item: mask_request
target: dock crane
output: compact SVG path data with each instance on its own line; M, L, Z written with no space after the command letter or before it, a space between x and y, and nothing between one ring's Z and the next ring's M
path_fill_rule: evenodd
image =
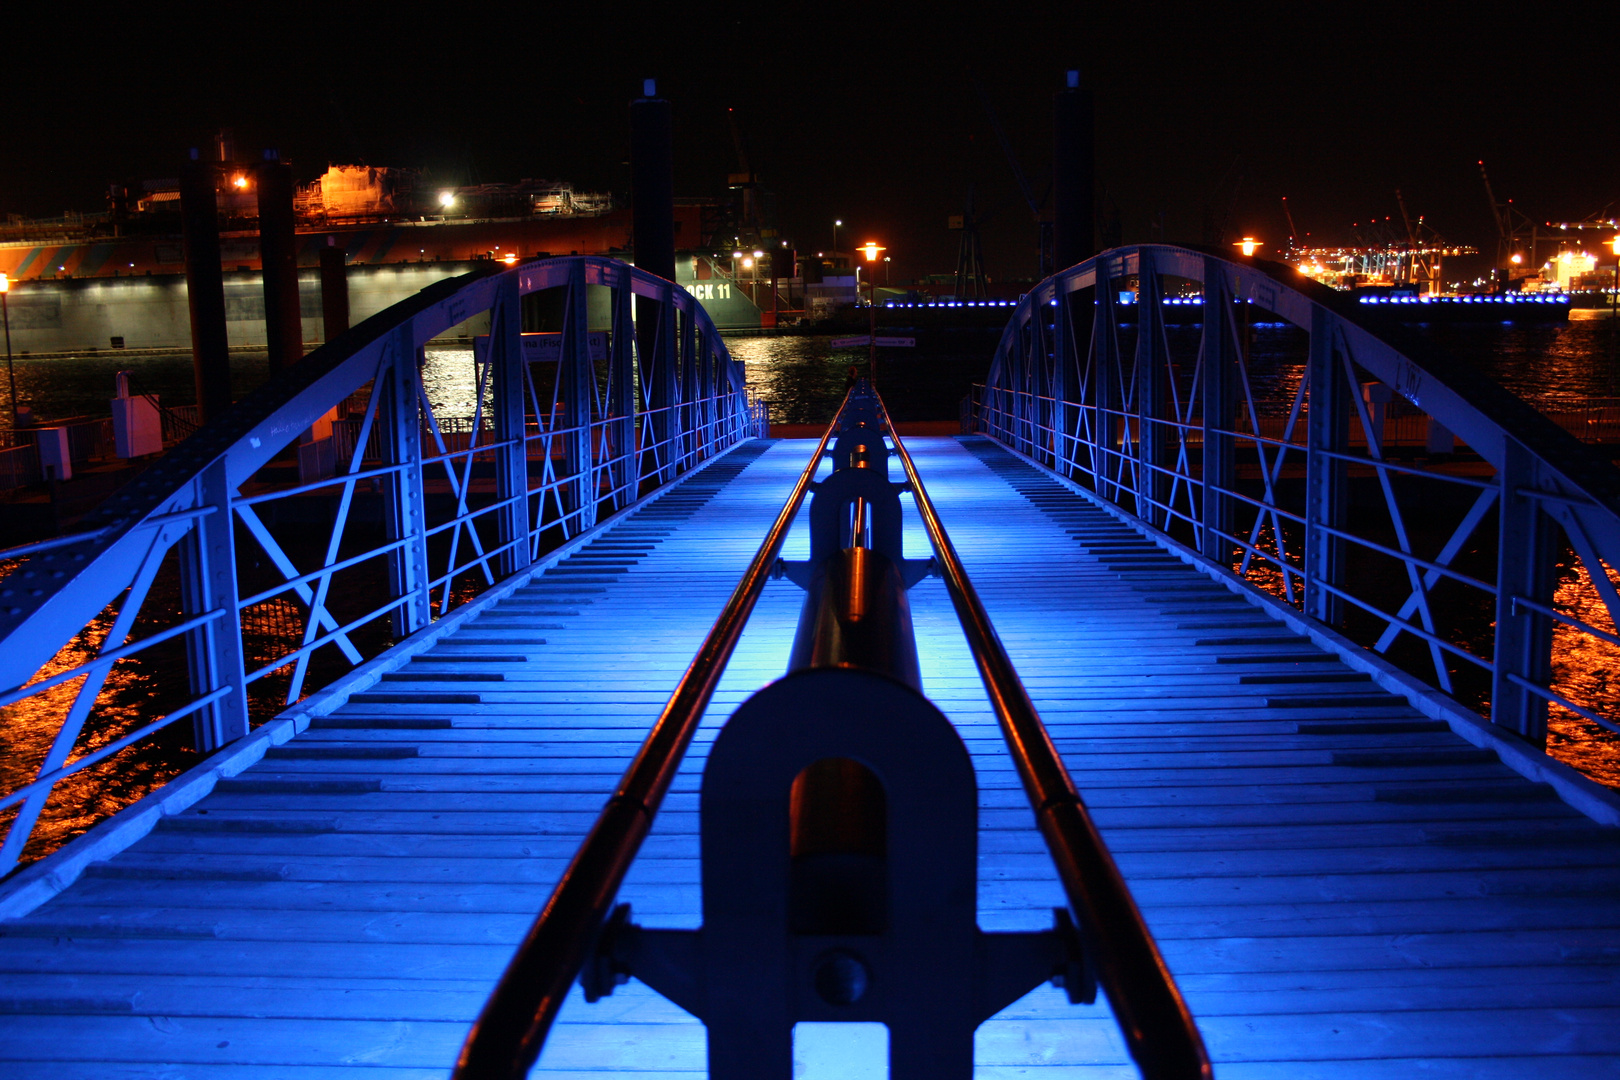
M1535 263L1537 241L1535 223L1513 206L1511 198L1503 202L1497 202L1483 159L1478 164L1498 234L1497 253L1493 269L1499 289L1505 289L1510 279L1510 265L1513 258L1518 257L1533 267ZM1526 255L1520 256L1521 236L1524 228L1529 229L1529 247Z
M1447 243L1432 227L1427 225L1423 216L1419 215L1415 222L1409 214L1401 188L1395 188L1395 195L1402 217L1407 239L1407 251L1398 268L1397 280L1424 286L1424 291L1432 295L1441 292L1441 258Z
M1298 233L1288 205L1288 196L1281 196L1282 207L1288 227L1288 248L1291 253L1295 246Z

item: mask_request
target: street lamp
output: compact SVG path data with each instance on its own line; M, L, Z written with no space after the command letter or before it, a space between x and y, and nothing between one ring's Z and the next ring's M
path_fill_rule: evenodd
M18 428L18 403L14 376L11 339L9 328L9 313L8 300L10 281L8 274L0 272L0 318L3 318L6 347L7 370L12 418L13 438Z
M835 219L833 224L832 243L832 259L836 267L836 258L838 250L838 230L842 225L841 219Z
M869 379L875 387L876 330L875 279L876 264L879 254L886 249L873 241L867 241L860 249L869 265L868 271L870 327L869 348Z
M1252 257L1260 246L1260 241L1253 237L1245 236L1241 241L1237 242L1233 245L1239 248L1245 257Z

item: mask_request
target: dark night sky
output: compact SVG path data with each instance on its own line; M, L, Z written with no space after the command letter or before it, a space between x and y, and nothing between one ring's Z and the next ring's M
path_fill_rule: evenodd
M0 73L0 211L32 215L100 208L107 181L174 175L183 152L227 124L245 153L276 145L307 181L332 161L426 166L450 182L544 176L621 191L628 185L626 105L650 74L677 111L677 193L717 194L736 165L725 109L736 108L761 179L776 192L783 229L807 250L828 245L832 218L890 246L898 275L954 268L956 237L943 226L976 184L991 275L1032 273L1034 228L973 84L983 84L1038 195L1049 176L1051 97L1067 67L1079 66L1096 93L1098 176L1129 240L1200 240L1206 215L1231 213L1229 231L1281 242L1287 234L1278 199L1287 194L1299 228L1319 240L1347 240L1349 222L1395 214L1394 188L1449 239L1488 248L1495 240L1475 160L1486 159L1497 191L1540 221L1620 213L1620 74L1616 5L1295 4L1193 5L982 4L969 19L947 5L877 5L639 4L283 5L197 8L157 2L98 16L72 5L37 5L13 24Z

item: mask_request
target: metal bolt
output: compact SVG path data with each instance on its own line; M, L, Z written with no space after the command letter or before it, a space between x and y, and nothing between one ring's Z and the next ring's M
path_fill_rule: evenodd
M817 963L813 978L816 991L825 1002L834 1005L848 1005L857 1002L864 996L869 984L869 972L862 958L851 952L843 950L834 950L824 955Z

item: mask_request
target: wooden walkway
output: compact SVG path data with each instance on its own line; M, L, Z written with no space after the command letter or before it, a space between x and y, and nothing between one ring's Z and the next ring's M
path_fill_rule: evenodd
M1222 1079L1620 1077L1620 847L1617 838L1249 604L991 443L941 438L908 441L950 532L1197 1014ZM471 1019L747 562L812 443L743 446L448 636L24 917L0 924L0 1076L22 1078L443 1078ZM977 764L981 792L980 919L986 929L1044 928L1061 899L940 582L928 579L911 592L926 690L959 725ZM696 926L699 908L695 805L703 756L716 728L743 697L782 672L802 593L784 580L768 586L691 756L623 893L644 925ZM570 1002L534 1075L558 1078L702 1074L703 1027L634 982L600 1005ZM1042 987L979 1029L980 1077L1134 1077L1105 1004L1076 1008ZM908 520L908 552L927 551L918 523ZM805 531L796 528L787 556L804 557Z

